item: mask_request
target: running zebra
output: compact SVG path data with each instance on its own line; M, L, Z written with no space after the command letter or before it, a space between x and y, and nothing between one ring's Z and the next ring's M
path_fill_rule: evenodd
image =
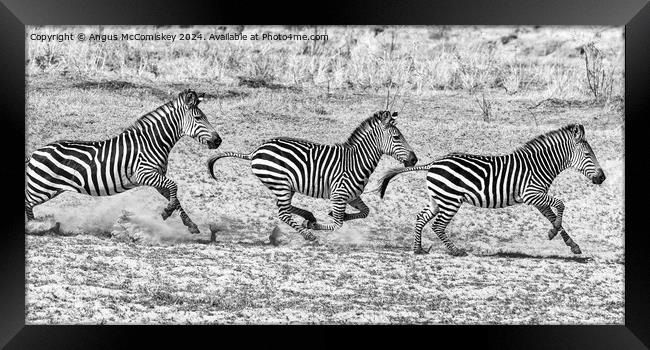
M165 176L170 151L181 137L187 135L212 149L218 148L222 140L198 105L204 98L204 94L198 94L194 91L187 89L179 94L177 98L140 117L136 122L120 134L110 139L102 141L76 141L64 140L55 142L42 147L33 152L26 165L25 210L28 221L34 219L33 208L55 197L65 191L73 191L94 196L114 195L138 186L151 186L157 189L169 202L162 214L163 219L167 219L175 210L179 210L183 222L192 233L199 233L198 227L186 214L177 197L177 185Z
M368 217L369 209L360 197L371 175L384 154L391 156L406 166L416 165L417 157L395 124L396 112L380 111L365 120L358 126L344 143L332 145L324 145L304 140L289 138L275 138L264 143L249 155L229 152L216 155L210 158L207 163L211 176L216 179L213 168L214 164L218 159L226 157L235 157L251 160L252 171L276 196L279 209L279 218L296 230L307 240L314 241L317 237L309 230L334 230L340 228L344 221ZM319 224L311 212L291 205L292 198L296 192L312 197L330 199L332 206L330 214L334 220L334 224ZM305 219L301 225L297 224L292 217L294 213ZM358 210L358 213L344 213L347 204Z
M453 255L462 256L467 253L449 241L444 230L464 201L482 208L500 208L522 203L535 206L551 223L552 227L548 234L550 240L559 232L574 254L580 254L581 250L562 227L563 202L547 194L548 189L555 178L565 169L572 168L581 172L595 184L601 184L606 178L590 145L585 138L584 126L577 124L572 124L536 137L510 154L498 156L487 156L453 153L425 165L403 169L391 169L382 178L378 189L382 198L391 179L398 174L410 171L427 170L427 184L430 202L417 216L413 249L416 254L428 253L429 250L423 250L421 244L421 230L433 218L433 230ZM555 214L551 208L557 209Z

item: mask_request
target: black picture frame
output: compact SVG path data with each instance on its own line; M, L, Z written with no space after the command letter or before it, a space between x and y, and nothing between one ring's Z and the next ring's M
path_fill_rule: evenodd
M443 340L455 347L475 344L485 348L647 349L650 342L650 305L648 298L650 284L647 246L648 236L643 229L646 204L645 177L649 173L644 144L645 122L650 115L650 6L646 0L554 0L550 1L520 0L486 1L482 0L373 2L355 3L314 3L284 4L276 2L254 4L244 1L212 1L174 2L165 0L152 3L125 0L97 1L70 0L53 2L37 1L3 0L0 4L0 40L2 47L0 70L0 100L2 120L1 134L3 165L0 170L4 208L4 229L0 236L0 346L18 349L47 348L121 348L136 345L139 340L150 346L157 344L171 345L178 340L186 347L207 341L212 346L226 345L226 339L250 346L254 343L284 347L293 341L304 346L360 342L366 345L396 343L409 346L413 339L441 346ZM16 204L24 195L20 184L25 177L20 163L25 157L16 147L25 136L25 25L111 24L178 25L205 24L305 24L353 25L610 25L625 26L625 151L627 159L625 168L625 325L577 326L516 326L318 327L297 326L286 329L255 326L249 327L197 326L188 327L70 326L25 326L25 259L24 214Z

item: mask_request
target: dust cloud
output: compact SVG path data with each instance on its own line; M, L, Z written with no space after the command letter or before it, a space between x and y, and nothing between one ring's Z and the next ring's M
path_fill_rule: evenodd
M119 240L140 243L174 243L192 240L192 236L182 222L177 211L166 220L162 220L161 213L166 204L165 200L154 191L136 189L113 196L87 199L91 201L82 207L57 206L48 210L48 214L36 220L42 223L39 227L28 222L27 229L34 227L42 228L45 223L55 226L57 222L61 224L58 230L61 235L88 234L111 237Z

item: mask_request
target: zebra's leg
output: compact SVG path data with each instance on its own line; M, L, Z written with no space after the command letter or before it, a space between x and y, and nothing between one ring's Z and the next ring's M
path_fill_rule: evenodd
M344 213L343 221L347 221L352 220L366 218L369 213L369 207L364 203L360 197L358 197L347 203L351 206L360 211L357 213L351 213L353 214ZM328 215L333 216L332 211Z
M317 221L317 220L313 214L313 213L307 210L298 207L292 206L291 209L292 214L295 214L300 216L310 221Z
M360 211L357 213L349 214L345 213L344 216L343 221L347 221L352 220L365 218L368 216L369 212L369 207L364 203L360 197L358 197L347 203L351 206Z
M33 208L38 205L42 204L54 198L63 192L62 190L56 191L43 191L37 190L29 185L27 185L25 192L25 213L28 222L36 219L33 213Z
M199 234L200 232L197 225L192 221L184 210L180 205L180 202L178 208L182 222L189 228L190 233L195 234ZM169 201L170 201L170 191L166 188L156 188L157 191L164 197Z
M556 220L556 216L554 212L552 210L550 206L535 206L540 212L540 213L548 219L553 226ZM559 232L565 230L561 227L560 226L559 230L554 227L553 227L548 231L548 236L549 240L552 240L557 234Z
M561 225L559 228L553 227L549 230L548 235L549 240L552 240L559 232L566 245L570 247L572 252L576 254L581 254L581 251L578 245L573 241L564 228ZM535 206L553 225L556 220L556 216L553 212L550 206Z
M556 230L560 230L562 226L562 217L564 209L564 205L563 202L545 193L541 193L537 192L539 193L525 194L523 198L524 203L538 207L553 207L556 209L557 213L554 220L552 222L553 226Z
M421 234L423 229L430 220L435 217L438 209L436 203L432 202L419 212L416 218L415 232L414 235L413 250L415 254L428 254L432 246L431 246L426 250L423 249L421 243Z
M364 203L360 197L358 197L347 203L351 206L360 211L357 213L351 213L353 214L344 213L343 221L347 221L356 219L365 218L369 215L369 207ZM329 216L333 216L333 212L331 210L328 214Z
M562 201L544 193L538 193L522 197L525 203L537 207L541 207L545 208L545 212L552 212L551 207L555 208L557 212L555 218L552 222L553 228L549 234L549 239L551 239L559 232L567 246L569 246L574 254L581 254L581 250L577 244L571 238L562 227L562 217L565 206ZM551 220L548 215L547 218ZM542 212L543 215L547 215Z
M34 197L33 194L29 194L27 189L26 188L25 195L25 210L27 221L31 221L35 219L33 212L33 208L37 205L38 205L50 199L51 197L44 200L41 199L41 197Z
M28 222L36 219L33 213L33 209L35 206L43 203L54 198L65 191L61 190L54 192L37 192L33 190L30 191L28 186L25 193L25 209L26 217ZM54 226L48 230L57 234L60 232L60 222L55 222Z
M33 206L31 203L25 202L25 210L27 221L31 221L35 219L33 212Z
M304 239L310 241L315 241L317 238L311 231L295 222L292 217L292 212L295 211L294 207L290 204L293 196L293 192L289 190L284 190L276 189L272 191L277 196L277 205L279 209L279 216L280 220L287 224L299 232Z
M581 250L577 243L576 244L564 229L561 229L560 234L562 237L566 245L570 247L572 253L577 254L581 254Z
M181 205L177 197L177 186L175 182L158 173L156 170L145 170L137 173L136 178L138 184L141 185L150 186L156 188L161 194L167 198L166 193L169 197L169 202L167 206L161 214L164 221L177 209L183 210ZM200 233L196 225L186 214L181 216L183 223L187 226L191 233Z
M303 227L309 227L310 224L317 222L317 220L313 214L313 213L309 211L292 205L291 208L291 213L294 214L298 215L305 219L305 220L302 224Z
M466 256L467 254L465 250L457 247L451 242L445 233L445 229L453 217L459 209L462 202L459 201L457 204L455 203L452 205L443 207L439 205L438 212L434 220L433 226L433 230L449 251L451 255L456 256Z
M335 230L341 227L343 223L345 215L345 209L348 201L341 197L331 196L332 210L332 215L334 222L333 224L326 224L314 223L308 227L315 230L328 230L330 231Z
M359 211L358 213L354 213L350 214L344 212L343 215L342 222L352 220L363 218L367 217L369 213L369 207L362 201L360 197L358 197L347 203L348 204ZM318 226L313 224L310 226L310 222L304 221L303 226L313 228L319 230L329 230L325 227L333 227L332 230L336 229L335 225L322 225ZM329 216L334 217L333 210L328 213ZM321 226L323 228L317 228Z

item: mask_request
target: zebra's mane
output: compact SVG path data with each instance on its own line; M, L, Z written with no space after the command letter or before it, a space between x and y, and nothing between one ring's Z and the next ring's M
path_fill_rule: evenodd
M372 129L375 125L372 124L376 121L378 122L381 120L376 116L374 115L369 117L365 120L358 126L355 129L350 135L346 141L339 143L334 144L334 146L341 146L348 147L354 145L361 135L366 131ZM318 144L317 142L311 141L306 139L294 137L276 137L264 140L262 143L264 143L276 140L292 141L307 144Z
M546 141L550 138L554 138L555 135L562 134L571 133L571 129L576 125L574 124L570 124L561 128L550 131L544 134L539 135L532 139L528 141L524 144L515 149L512 153L522 152L523 151L534 150L538 148L537 145L547 145ZM481 155L463 152L451 152L446 155L449 156L474 157L498 157L506 154L496 155Z
M56 143L71 143L85 145L92 145L98 142L101 142L101 140L78 140L65 139L61 140L57 140Z
M145 125L145 121L150 120L156 115L152 113L162 109L166 106L173 110L177 108L177 99L167 102L152 111L145 114L140 117L123 131L136 130L142 129L140 128ZM168 113L163 113L164 115Z
M317 144L316 142L305 139L294 137L289 137L281 136L279 137L274 137L269 139L265 139L261 142L262 144L268 142L279 140L286 141L290 141L302 143L307 144Z
M538 136L528 141L523 145L517 148L514 152L529 150L537 148L536 146L541 145L547 145L547 140L550 139L555 138L555 136L562 134L570 134L572 129L576 124L569 124L559 129L553 130L546 133Z
M343 146L351 146L355 145L357 140L367 131L375 127L380 120L378 116L372 115L366 119L353 131L345 142L339 144Z

